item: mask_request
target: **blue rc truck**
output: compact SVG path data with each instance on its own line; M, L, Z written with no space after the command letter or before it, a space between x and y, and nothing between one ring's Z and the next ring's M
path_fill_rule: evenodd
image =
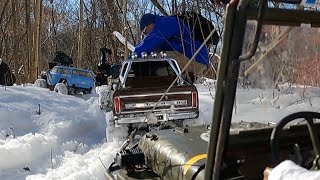
M70 93L79 93L81 92L85 94L90 94L95 85L94 74L91 70L87 70L80 68L58 65L59 66L55 66L49 71L46 74L47 83L50 90L53 90L54 86L58 83L61 83L64 79L67 83L67 85Z

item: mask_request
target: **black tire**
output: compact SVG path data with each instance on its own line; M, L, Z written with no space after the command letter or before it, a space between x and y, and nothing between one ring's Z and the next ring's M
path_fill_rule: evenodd
M77 91L74 83L71 87L70 95L71 94L76 94Z
M83 94L91 94L92 88L88 89L84 89L83 91Z
M53 91L54 89L54 85L48 85L49 90Z

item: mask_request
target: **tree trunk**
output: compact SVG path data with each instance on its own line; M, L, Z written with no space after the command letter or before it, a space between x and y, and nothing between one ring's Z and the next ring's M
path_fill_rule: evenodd
M124 0L123 3L123 9L124 15L123 19L124 31L125 42L124 47L125 45L124 49L125 47L124 57L127 58L129 53L128 50L127 46L128 32L128 26L126 22L127 18L127 0Z
M18 45L17 28L17 23L16 4L16 0L12 0L12 21L13 37L13 46L12 51L13 49L12 55L12 59L14 63L14 73L18 81L19 77L18 70L19 68L17 56L18 50Z
M42 43L41 38L42 40L41 36L42 32L41 33L42 25L42 14L43 16L42 9L43 9L42 4L43 0L40 0L40 12L38 31L39 31L38 34L39 50L39 62L37 74L37 78L40 74L41 70L45 69L44 68L44 62L45 62L42 57L43 56L42 53Z
M80 0L80 4L79 19L79 34L78 51L78 56L77 67L81 67L82 63L83 47L83 0Z
M118 50L121 49L113 36L112 32L116 30L120 31L120 30L123 26L122 27L121 17L117 14L121 8L121 7L117 0L116 2L110 1L105 1L105 3L101 3L104 5L100 7L100 11L102 12L103 16L102 15L104 30L105 28L103 35L104 42L103 46L108 45L112 50L112 62L119 62L118 59ZM118 7L115 6L118 5Z
M5 16L5 14L6 8L9 3L9 0L6 0L2 9L0 16L0 25L1 25L3 20Z
M33 72L31 71L31 67L35 66L32 64L34 63L33 60L32 56L33 54L32 35L31 22L30 18L31 12L31 5L30 0L25 0L26 10L26 22L27 40L27 49L26 47L27 53L27 62L25 63L25 67L26 71L25 72L26 79L29 83L31 79L31 77Z
M41 49L41 45L40 41L41 37L40 35L41 31L40 27L41 23L41 12L42 0L35 0L35 10L34 14L35 24L34 29L35 35L33 36L34 38L34 61L31 68L32 74L30 75L32 75L30 80L32 81L36 80L39 74L40 68Z
M52 18L51 16L52 22L52 26L53 34L51 40L52 38L52 47L54 48L54 52L58 51L57 50L57 45L56 41L57 31L55 25L55 16L54 5L53 0L50 0L51 6L51 14Z
M90 67L94 67L96 63L97 59L96 57L97 51L95 51L99 48L95 42L96 41L96 37L98 37L98 36L97 32L96 34L97 28L96 22L98 21L97 16L97 9L96 2L98 1L92 0L92 19L91 21L92 25L91 26L92 30L92 34L90 36L91 51L90 52L90 62L88 62L89 66Z

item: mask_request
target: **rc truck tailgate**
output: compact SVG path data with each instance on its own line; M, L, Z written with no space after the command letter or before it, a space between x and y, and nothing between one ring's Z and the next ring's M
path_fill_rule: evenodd
M136 88L120 89L116 91L113 96L114 106L114 111L116 115L124 114L138 113L142 113L147 112L155 107L157 103L161 97L167 89L167 87L163 87L159 88L147 87L149 88ZM189 111L198 112L198 99L197 90L194 85L188 85L186 86L176 86L172 87L170 91L166 94L162 100L155 109L155 111L171 110L178 111Z

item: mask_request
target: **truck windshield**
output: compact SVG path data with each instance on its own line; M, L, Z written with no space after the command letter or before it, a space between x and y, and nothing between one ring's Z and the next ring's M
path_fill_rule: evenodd
M91 73L89 72L75 69L72 71L73 76L74 75L86 77L92 77Z
M61 73L62 72L62 68L54 67L51 69L51 73Z
M258 122L265 123L272 122L276 123L284 117L294 112L301 111L319 111L319 101L320 71L319 66L320 38L320 32L319 28L313 28L306 26L296 27L272 25L264 25L261 34L257 52L252 60L241 63L239 78L239 85L236 94L235 106L241 107L235 109L232 122L237 123L242 121L251 122ZM247 53L250 48L255 27L255 23L248 21L246 28L246 32L243 49L243 54Z

